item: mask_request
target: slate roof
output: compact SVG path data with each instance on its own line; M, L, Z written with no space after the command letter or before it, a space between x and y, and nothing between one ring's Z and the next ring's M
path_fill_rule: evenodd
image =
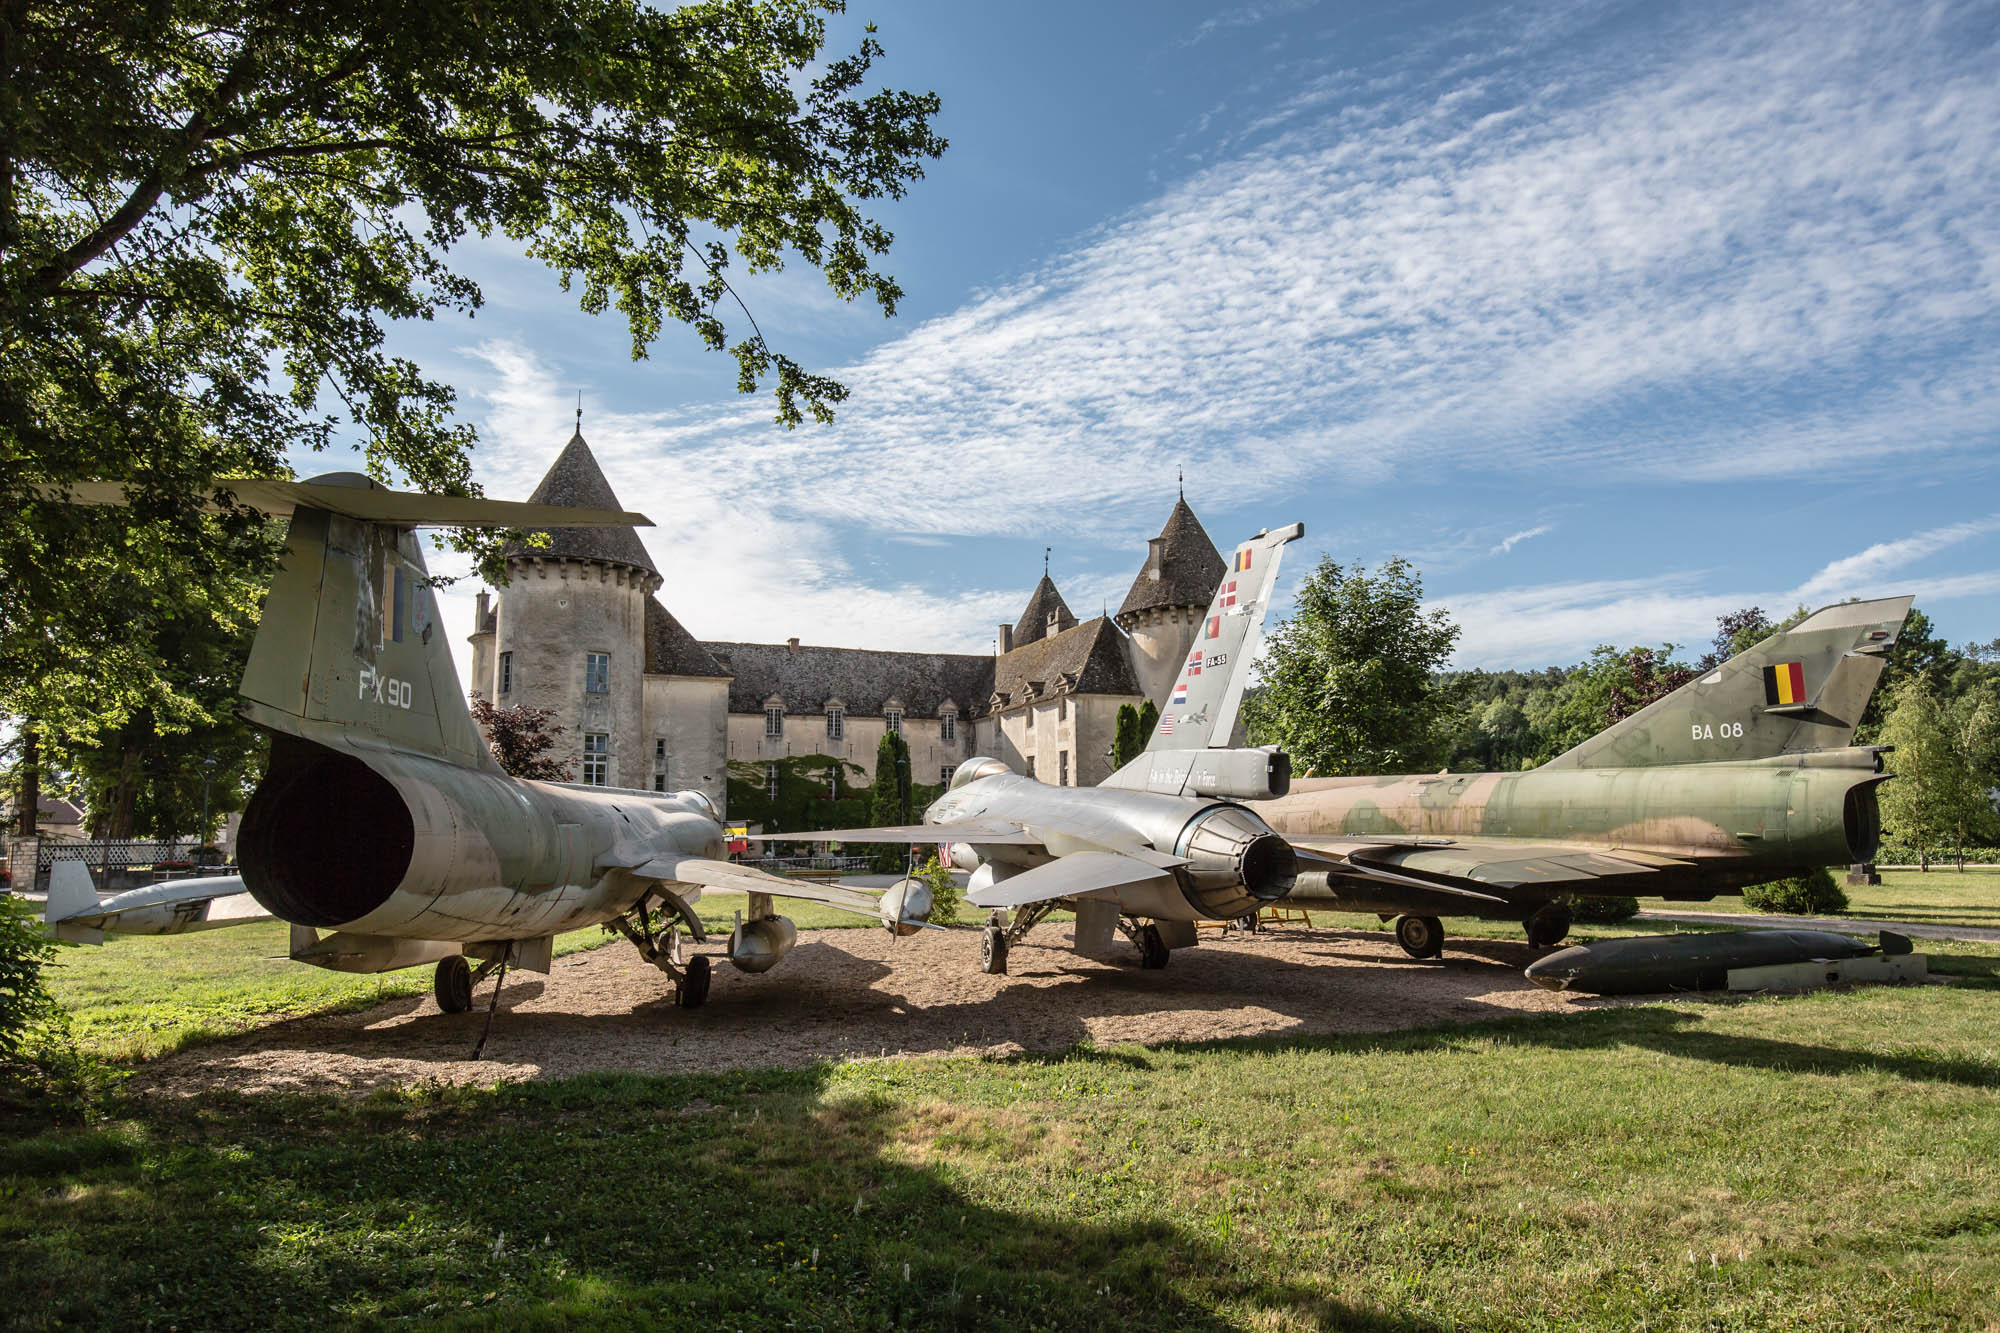
M995 658L985 655L917 653L780 644L704 642L698 645L734 677L728 694L731 713L762 713L766 697L781 696L790 714L820 712L828 699L841 698L848 712L857 716L881 716L889 699L899 700L910 717L934 717L947 699L957 704L961 717L980 715L992 690Z
M697 641L655 597L649 596L645 608L646 673L695 677L726 677L730 674L701 643Z
M1150 554L1120 608L1118 617L1159 608L1189 606L1201 609L1208 607L1226 569L1225 563L1183 496L1176 504L1159 535L1162 543L1158 570L1154 570Z
M1034 697L1050 697L1066 688L1070 693L1138 695L1142 692L1132 672L1122 633L1102 615L997 658L992 693L1006 696L1000 707L1018 706L1030 698L1030 686L1040 682Z
M503 553L513 557L600 561L630 566L658 575L658 571L633 528L628 527L549 528L550 546L534 549L511 541ZM623 510L625 506L617 498L579 431L573 435L529 498L534 503Z
M1077 624L1076 618L1067 606L1046 571L1035 589L1020 620L1014 628L1013 644L1016 649L1047 637L1047 625L1051 612L1057 616L1058 632L1065 631Z

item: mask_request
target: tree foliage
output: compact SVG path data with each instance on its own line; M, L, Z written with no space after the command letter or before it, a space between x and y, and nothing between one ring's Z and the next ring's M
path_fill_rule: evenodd
M864 825L869 822L871 790L856 783L863 770L848 761L824 754L812 754L771 761L730 761L728 780L728 808L733 820L759 825L764 832L806 832ZM774 764L778 771L775 796L767 769Z
M876 827L910 824L912 820L910 757L908 745L901 733L891 731L885 733L878 745L874 777L870 792L869 824ZM907 849L901 845L881 844L873 854L873 869L880 873L894 873L905 868Z
M1160 716L1158 707L1150 698L1142 702L1137 714L1138 726L1138 748L1133 755L1144 751L1154 737Z
M1111 761L1113 770L1121 769L1144 751L1146 733L1142 728L1139 711L1130 704L1120 705L1116 715Z
M1282 745L1299 770L1322 775L1419 771L1436 766L1445 755L1451 692L1438 676L1460 632L1442 610L1423 610L1421 577L1402 557L1391 557L1372 576L1362 564L1346 569L1327 556L1302 584L1295 613L1270 635L1262 672L1263 687L1246 704L1246 718L1253 743Z
M780 353L733 303L732 269L777 270L790 257L816 267L842 299L868 298L892 314L901 291L878 265L892 238L868 210L902 193L944 145L931 128L936 96L869 87L881 49L871 32L848 56L821 57L838 0L714 0L668 8L626 0L549 0L533 5L382 5L357 1L165 0L137 5L14 0L0 6L0 498L0 709L73 731L97 716L113 723L143 704L187 706L133 615L165 617L225 596L259 520L238 510L197 518L202 499L228 499L225 477L283 474L288 451L355 443L370 474L438 492L469 493L471 428L456 419L453 391L386 346L391 323L477 310L484 295L456 257L469 238L504 238L545 263L590 313L617 308L641 357L672 321L734 359L743 391L771 385L780 422L827 418L845 390ZM46 499L47 488L96 477L132 483L130 509L91 512ZM87 708L68 686L88 670ZM489 573L498 547L479 545Z
M1878 799L1886 833L1916 848L1923 869L1934 855L1950 851L1962 867L1966 845L1995 833L1995 815L1988 792L1992 775L1979 773L1970 755L1968 741L1986 724L1975 705L1962 720L1928 688L1922 674L1909 675L1893 689L1880 741L1895 748L1885 761L1895 780L1882 785Z
M477 694L470 699L470 713L485 736L493 756L504 772L517 778L562 782L574 780L573 768L550 753L567 729L551 722L558 714L556 709L528 706L499 707Z

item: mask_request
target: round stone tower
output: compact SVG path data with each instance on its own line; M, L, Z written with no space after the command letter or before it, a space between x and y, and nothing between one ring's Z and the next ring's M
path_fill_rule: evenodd
M1134 671L1144 696L1164 710L1168 693L1193 646L1198 628L1225 570L1225 563L1182 495L1178 500L1159 536L1149 540L1147 559L1113 620L1130 638Z
M548 529L546 546L515 542L505 548L509 581L489 616L483 601L473 637L476 691L501 706L531 706L555 710L554 723L564 728L554 753L572 763L577 781L638 788L648 785L652 759L645 749L643 680L646 667L647 602L663 580L632 527ZM529 498L531 502L619 510L624 509L578 430Z

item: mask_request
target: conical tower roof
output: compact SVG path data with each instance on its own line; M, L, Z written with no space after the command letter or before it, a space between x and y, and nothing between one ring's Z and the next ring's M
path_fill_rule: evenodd
M1074 626L1078 621L1066 604L1050 578L1045 571L1014 630L1013 645L1017 648L1049 636L1049 618L1052 613L1057 616L1056 632L1060 633Z
M659 576L656 568L633 527L548 528L549 546L531 548L513 541L504 548L508 557L593 561L626 565ZM623 510L625 506L619 501L579 431L572 436L532 494L531 503Z
M1184 497L1178 499L1158 537L1150 543L1147 560L1127 595L1116 618L1122 624L1126 617L1150 610L1177 607L1207 608L1226 569L1225 563Z

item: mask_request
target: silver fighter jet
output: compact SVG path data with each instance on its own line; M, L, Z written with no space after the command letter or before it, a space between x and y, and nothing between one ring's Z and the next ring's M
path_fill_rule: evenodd
M1086 955L1106 955L1120 930L1137 946L1142 967L1165 967L1172 949L1195 944L1195 922L1243 917L1291 892L1302 859L1316 865L1322 858L1295 850L1241 801L1282 796L1289 788L1289 759L1272 748L1228 748L1285 545L1303 535L1302 524L1255 535L1236 549L1232 575L1219 587L1145 751L1095 789L1054 786L1014 773L997 758L968 758L917 825L811 833L811 839L850 842L940 842L953 865L971 872L968 899L993 912L983 932L983 970L1004 974L1008 947L1059 906L1075 911L1075 948Z
M699 1006L710 988L710 956L683 950L682 931L700 945L709 938L692 908L704 889L749 895L722 956L744 972L766 972L795 942L794 924L773 912L773 898L805 899L876 918L899 936L915 932L930 909L927 889L902 885L887 894L785 879L726 861L724 826L700 791L666 794L515 779L501 772L473 722L448 652L415 526L565 527L648 524L640 514L392 492L357 474L334 474L304 482L223 482L244 504L291 517L286 558L268 596L241 687L245 716L274 734L269 765L245 812L239 840L241 876L154 886L103 900L69 873L53 883L45 914L56 934L87 940L99 932L171 933L275 916L291 924L290 957L332 970L372 973L432 963L438 1002L447 1013L469 1009L474 984L498 968L548 971L555 934L600 923L620 931L674 981L681 1006ZM122 486L93 482L68 490L79 503L121 503Z

